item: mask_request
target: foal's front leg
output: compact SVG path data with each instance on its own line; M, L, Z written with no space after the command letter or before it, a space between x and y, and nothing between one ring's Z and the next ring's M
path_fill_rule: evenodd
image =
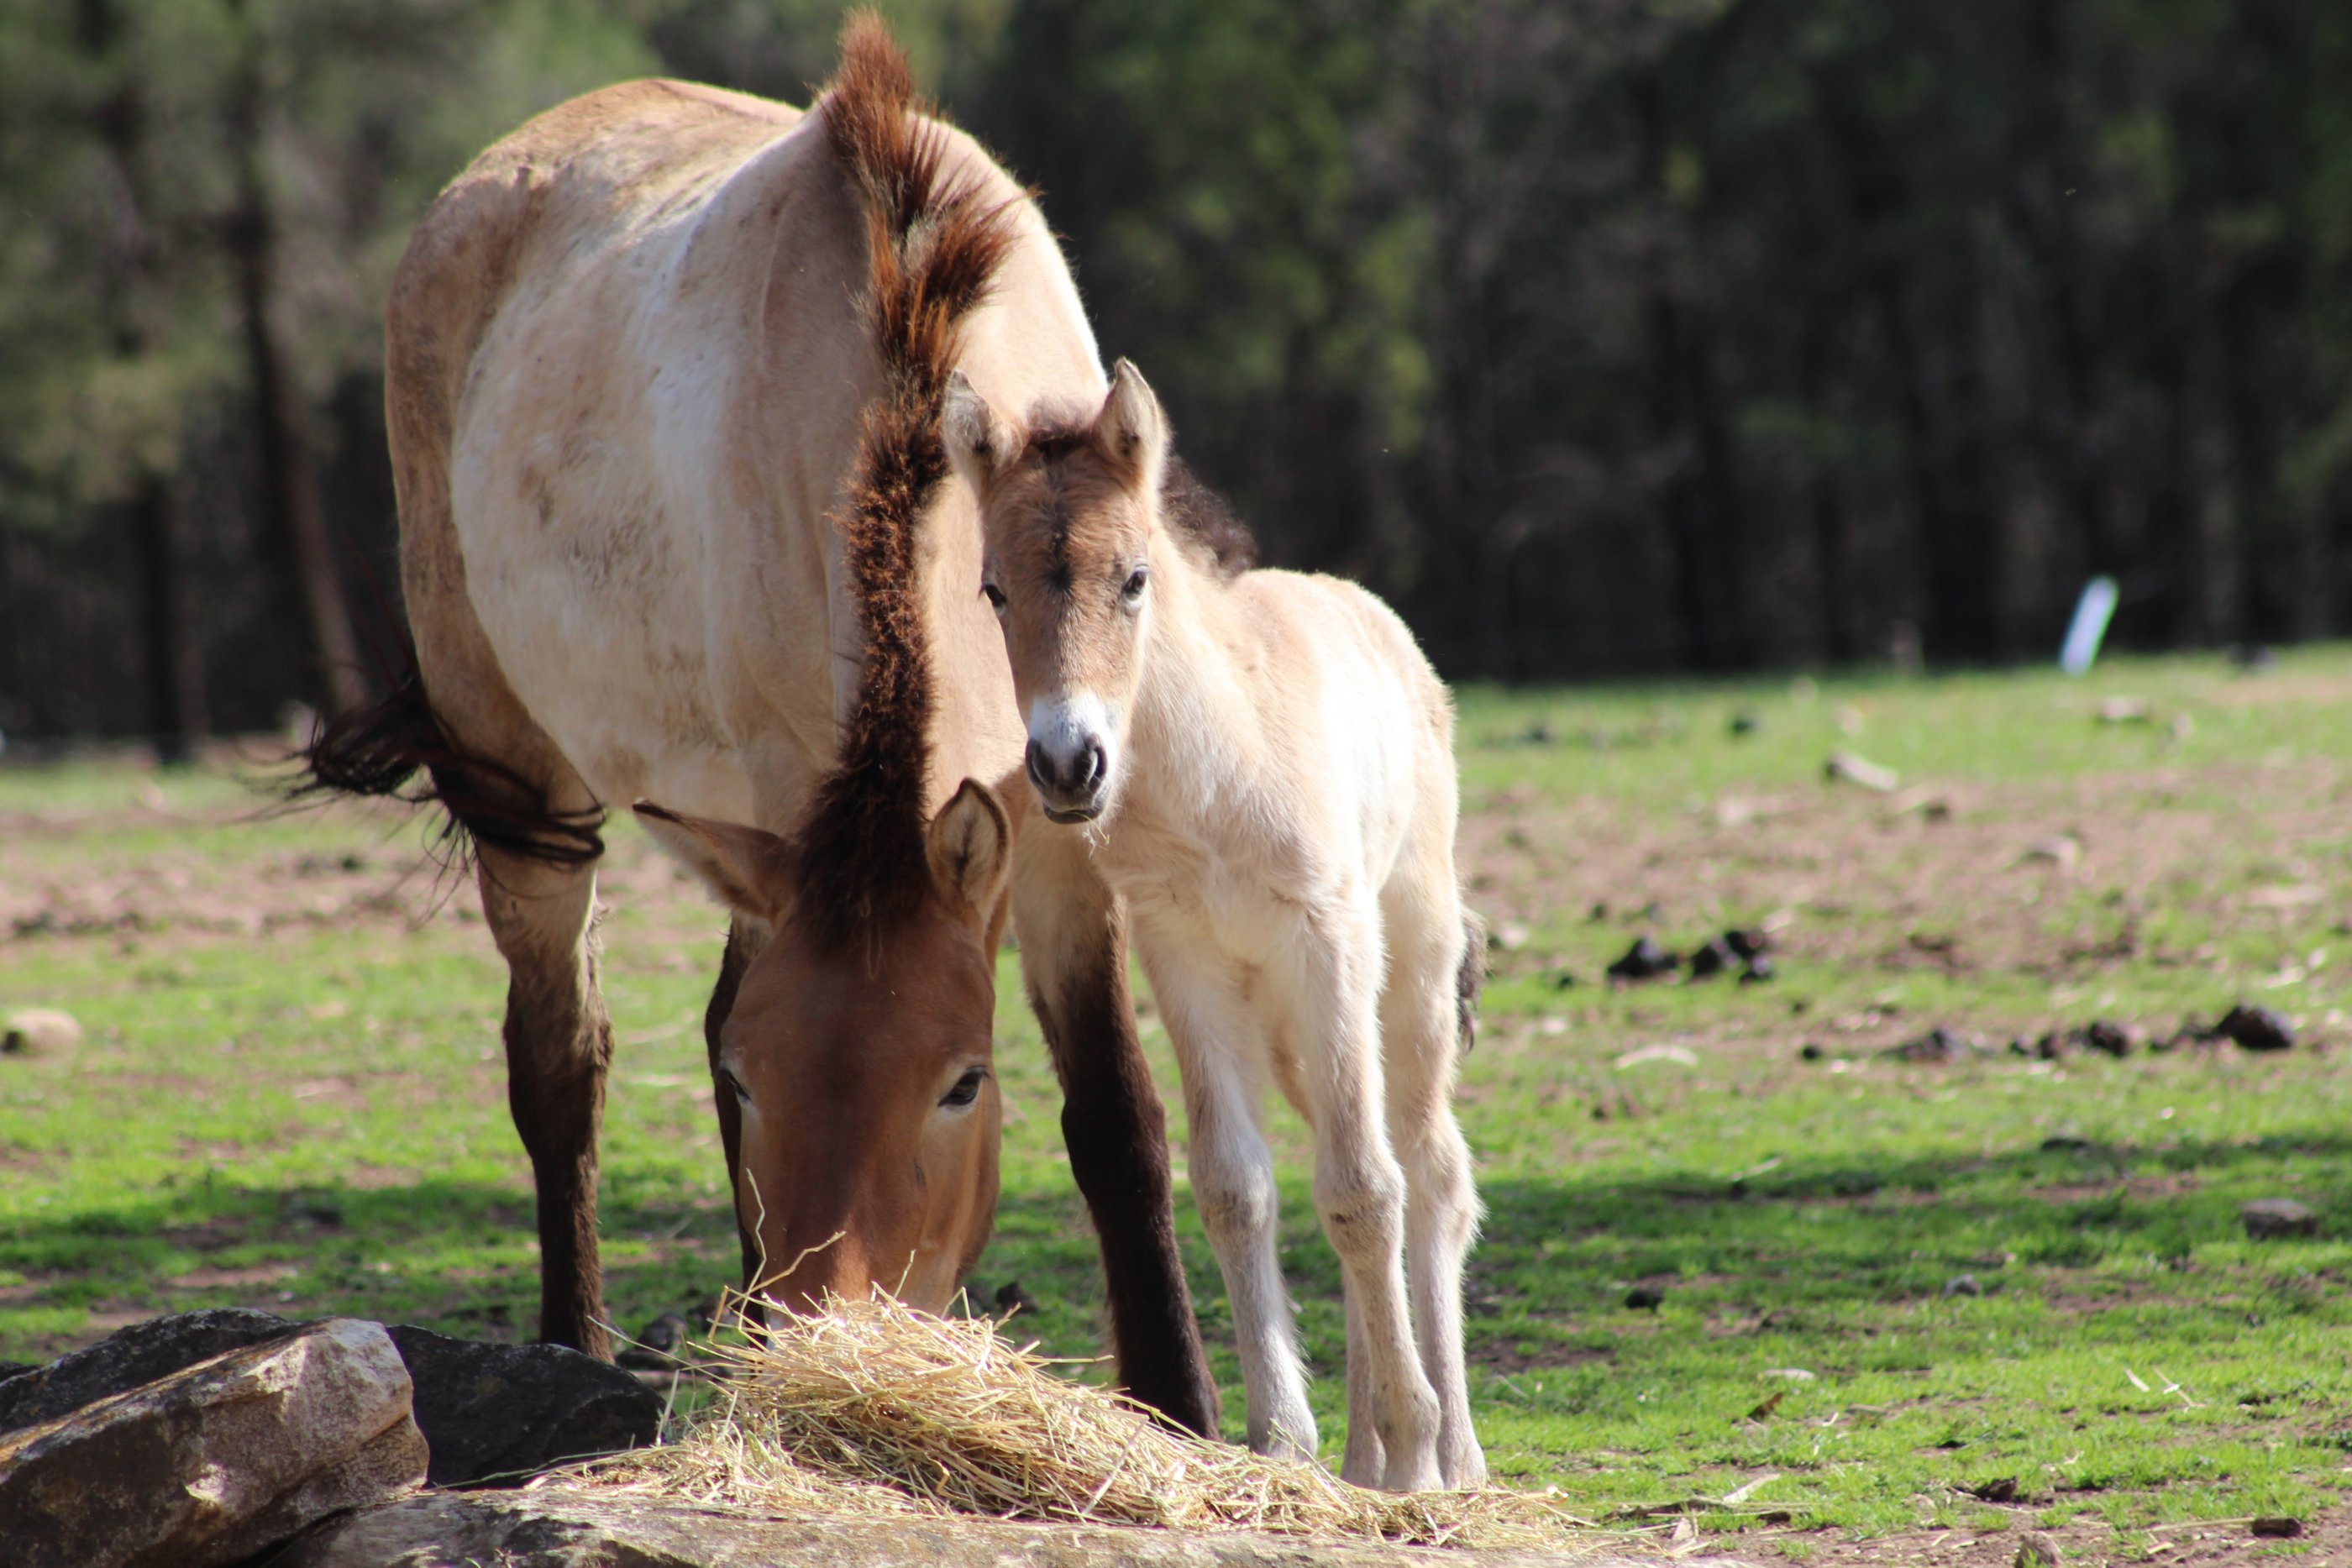
M1173 950L1173 942L1148 946L1144 954L1155 994L1179 1057L1189 1117L1189 1174L1198 1209L1219 1262L1231 1308L1248 1405L1245 1437L1253 1452L1312 1461L1318 1454L1318 1437L1296 1343L1291 1304L1280 1273L1276 1246L1279 1201L1272 1156L1262 1134L1264 1030L1222 970L1223 959Z
M1396 1490L1431 1490L1444 1483L1438 1458L1439 1404L1418 1354L1408 1301L1403 1256L1406 1183L1388 1134L1379 1024L1380 926L1369 912L1326 910L1317 929L1303 934L1287 998L1317 1147L1314 1195L1322 1226L1341 1263L1349 1308L1350 1433L1342 1474L1349 1481ZM1367 1410L1370 1429L1360 1430Z
M1207 1366L1174 1229L1172 1184L1164 1112L1138 1039L1129 992L1123 913L1087 858L1080 834L1045 823L1033 807L1017 842L1013 904L1025 983L1064 1091L1062 1125L1074 1176L1088 1206L1101 1248L1120 1384L1131 1396L1196 1435L1216 1436L1219 1397ZM1032 797L1026 783L1013 780L1007 800Z

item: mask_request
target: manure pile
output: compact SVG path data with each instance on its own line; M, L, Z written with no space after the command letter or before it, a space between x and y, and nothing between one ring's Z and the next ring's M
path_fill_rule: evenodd
M1591 1546L1592 1528L1544 1498L1496 1490L1395 1495L1346 1486L1318 1465L1276 1461L1174 1432L1124 1399L1056 1375L1048 1361L999 1338L992 1321L939 1319L888 1300L833 1302L825 1313L747 1333L743 1342L702 1347L721 1375L719 1398L677 1441L596 1462L587 1473L593 1484L669 1500L787 1515L919 1514L1205 1530L1243 1530L1427 1545Z

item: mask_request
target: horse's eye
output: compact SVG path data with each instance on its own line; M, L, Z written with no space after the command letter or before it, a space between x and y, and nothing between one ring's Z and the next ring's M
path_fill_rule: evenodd
M750 1104L750 1097L748 1092L732 1071L723 1068L719 1071L719 1084L741 1104Z
M1139 566L1127 579L1122 589L1122 597L1128 603L1132 604L1139 601L1148 580L1148 569Z
M967 1070L940 1103L942 1107L958 1107L968 1106L975 1101L982 1084L988 1075L986 1069L975 1066Z
M1000 589L992 583L983 581L981 591L994 612L1001 615L1004 611L1006 603L1005 597Z

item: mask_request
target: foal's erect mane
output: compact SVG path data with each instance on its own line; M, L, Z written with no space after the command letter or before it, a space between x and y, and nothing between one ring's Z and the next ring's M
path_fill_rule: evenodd
M795 920L822 946L840 946L912 914L929 888L925 813L933 682L916 580L917 531L949 467L938 429L944 388L960 353L962 322L987 294L1014 236L1009 204L991 202L974 176L948 173L948 135L933 107L917 100L906 59L877 15L858 11L845 24L840 65L817 110L834 151L859 193L867 226L868 273L862 304L884 369L884 386L866 409L840 528L850 599L861 617L865 646L861 681L840 734L836 767L818 787L797 833L802 886Z
M1160 500L1161 520L1177 538L1205 559L1218 577L1230 579L1257 565L1258 549L1255 536L1223 496L1201 480L1181 458L1171 451L1164 465ZM1040 419L1028 431L1012 462L1032 454L1050 466L1092 448L1094 437L1091 417L1066 415Z

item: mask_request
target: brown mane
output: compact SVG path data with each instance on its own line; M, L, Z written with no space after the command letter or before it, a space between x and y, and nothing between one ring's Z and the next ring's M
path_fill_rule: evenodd
M960 354L961 322L986 295L1014 235L1007 208L987 202L977 181L946 175L947 135L933 106L917 100L906 59L876 14L858 11L845 25L841 65L816 110L866 210L869 265L864 305L884 367L885 385L866 410L841 529L851 598L863 620L866 661L832 773L818 786L798 833L803 892L796 918L823 946L835 946L914 911L929 883L924 835L932 684L915 580L917 528L948 466L937 429L945 383Z

